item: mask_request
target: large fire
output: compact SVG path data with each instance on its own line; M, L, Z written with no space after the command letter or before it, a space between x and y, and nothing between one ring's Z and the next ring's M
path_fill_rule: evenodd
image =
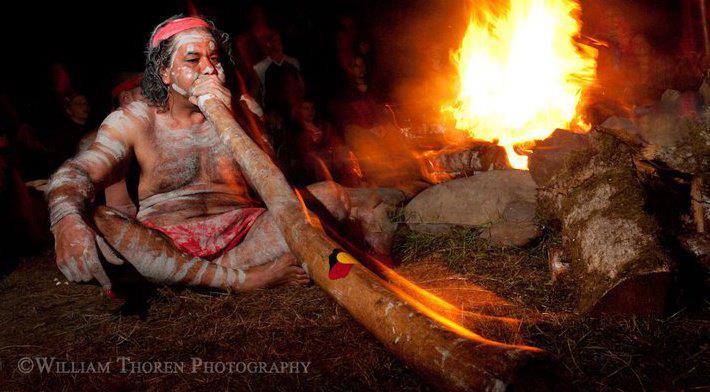
M443 110L452 114L458 129L467 131L474 138L497 143L506 149L511 167L527 169L527 156L517 154L513 146L546 138L557 128L573 128L582 123L577 111L583 92L595 79L597 53L595 49L574 42L580 36L579 5L576 0L509 0L509 4L474 10L461 46L453 56L459 76L458 95L454 102L443 106Z

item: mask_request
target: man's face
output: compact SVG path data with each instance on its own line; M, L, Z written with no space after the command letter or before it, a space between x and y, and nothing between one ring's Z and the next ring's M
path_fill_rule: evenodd
M70 117L80 120L84 121L88 118L89 112L89 108L88 101L86 97L82 95L77 95L71 99L67 106L66 110Z
M128 90L119 93L118 98L119 105L120 107L124 107L128 105L132 102L133 102L133 98L131 92Z
M181 96L188 97L194 82L200 75L216 75L224 83L225 79L223 67L220 63L220 58L218 48L214 39L207 30L200 28L195 28L177 34L174 38L173 54L170 65L163 73L163 82Z
M315 118L315 107L313 103L308 101L304 101L301 105L301 115L304 121L307 122L313 122Z
M366 71L364 60L360 57L356 57L351 66L351 74L356 78L364 78Z
M283 55L283 48L281 39L280 34L276 33L272 33L269 37L267 44L267 52L269 56L275 59L280 59Z
M135 101L141 100L142 98L141 87L137 87L130 90L123 91L118 95L119 106L124 107Z

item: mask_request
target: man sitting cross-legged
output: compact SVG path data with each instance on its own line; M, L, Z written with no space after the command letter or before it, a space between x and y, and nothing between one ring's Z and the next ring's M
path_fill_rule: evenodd
M281 284L306 284L310 279L291 254L269 211L253 198L246 183L229 150L221 141L212 123L206 120L197 105L198 99L216 99L231 110L231 95L225 83L222 59L228 56L228 36L216 29L212 23L200 18L170 18L158 25L151 36L142 84L143 101L134 102L111 113L102 124L95 140L88 150L67 161L52 177L48 191L48 198L58 266L68 279L78 282L97 280L105 289L110 289L111 281L98 256L100 251L110 264L130 264L141 274L154 282L187 284L233 290L245 290ZM385 251L389 242L388 234L378 234L377 221L387 214L371 214L368 209L376 204L369 200L363 205L348 196L348 190L333 183L319 183L309 187L310 192L339 220L368 221L364 226L366 239L380 252ZM117 181L118 169L134 155L140 167L138 194L140 200L136 221L104 206L91 213L88 207L95 192Z

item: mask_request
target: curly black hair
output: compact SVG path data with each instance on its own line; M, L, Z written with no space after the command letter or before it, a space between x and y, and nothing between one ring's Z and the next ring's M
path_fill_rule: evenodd
M164 84L161 75L161 70L169 66L174 49L174 36L161 41L157 46L152 47L152 39L156 32L167 23L185 17L182 15L176 15L165 20L156 26L152 32L149 41L146 53L146 61L141 86L142 94L150 106L158 107L161 110L167 110L168 92L168 86ZM200 17L211 26L207 29L219 45L222 63L229 62L232 66L234 62L232 56L232 47L230 38L228 34L216 28L213 22L205 18ZM228 71L233 67L224 67L227 78L230 79Z

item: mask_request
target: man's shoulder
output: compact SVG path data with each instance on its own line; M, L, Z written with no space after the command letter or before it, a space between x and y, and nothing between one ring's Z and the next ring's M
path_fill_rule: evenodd
M285 61L291 64L300 70L300 65L299 61L295 58L287 55L284 56L284 61Z
M127 114L145 123L149 124L153 122L155 118L156 112L156 108L150 106L145 102L141 100L137 100L132 102L121 109Z
M151 107L144 102L140 101L135 101L127 105L118 108L107 116L102 125L110 127L120 132L128 131L138 129L144 129L149 127L154 122L155 114L155 108Z
M267 55L267 57L260 61L255 64L253 68L256 70L264 69L274 61L269 57Z
M273 62L269 57L266 57L266 58L260 61L253 66L253 68L258 75L262 76Z

